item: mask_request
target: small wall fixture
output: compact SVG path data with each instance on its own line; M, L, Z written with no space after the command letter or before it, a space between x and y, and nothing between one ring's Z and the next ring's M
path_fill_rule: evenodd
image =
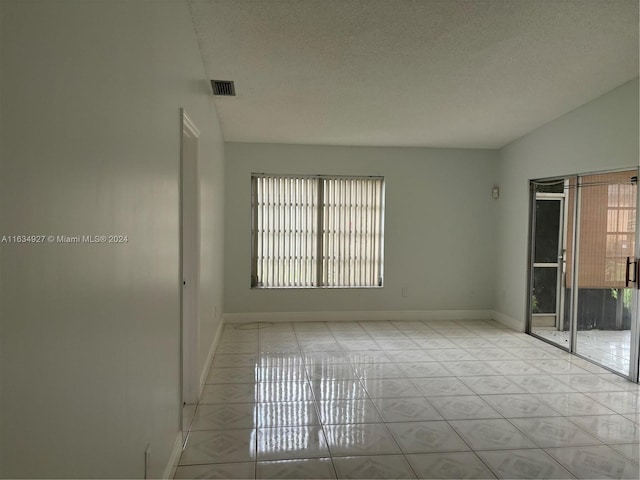
M492 189L492 197L495 201L496 200L498 199L500 195L500 191L498 186L494 186Z

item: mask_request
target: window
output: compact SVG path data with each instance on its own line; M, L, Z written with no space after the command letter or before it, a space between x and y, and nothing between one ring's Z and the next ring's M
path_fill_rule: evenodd
M252 287L382 287L383 269L384 191L384 179L380 177L343 177L252 174L252 210L253 216L252 241Z

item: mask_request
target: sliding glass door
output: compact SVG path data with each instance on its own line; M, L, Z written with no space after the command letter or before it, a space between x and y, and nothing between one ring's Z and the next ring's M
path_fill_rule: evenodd
M636 170L612 173L583 176L579 178L579 229L576 249L577 265L576 331L574 352L626 376L630 374L631 358L631 339L633 303L636 290L636 265L635 260L637 187L630 179L638 174Z
M637 308L638 274L636 229L637 215L637 169L627 171L570 177L544 182L538 181L532 182L532 219L529 314L529 329L530 333L631 379L638 381L638 341Z

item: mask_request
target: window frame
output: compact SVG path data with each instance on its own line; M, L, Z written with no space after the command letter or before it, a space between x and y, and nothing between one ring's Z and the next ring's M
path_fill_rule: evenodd
M332 175L260 173L252 172L251 177L251 289L333 289L384 288L384 241L386 190L386 181L384 176L360 175ZM263 285L258 278L258 263L260 256L258 250L259 235L257 231L259 226L259 204L257 182L259 178L317 180L315 191L316 203L315 233L316 253L312 258L315 264L315 282L311 285ZM327 200L324 186L325 182L334 180L354 180L379 181L380 183L377 201L368 204L380 210L374 219L379 228L376 234L377 247L374 251L378 263L370 268L377 269L378 274L377 285L336 285L324 284L323 267L326 253L323 249L324 238L327 234L324 227L324 219L327 215Z

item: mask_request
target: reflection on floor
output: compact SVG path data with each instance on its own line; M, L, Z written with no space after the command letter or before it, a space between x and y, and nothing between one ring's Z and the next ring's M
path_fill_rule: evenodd
M532 337L509 330L494 322L477 320L440 322L317 322L277 323L265 328L226 325L200 402L197 407L175 478L628 478L638 479L640 442L640 386Z
M604 365L616 371L627 375L629 371L631 332L628 330L616 331L586 330L577 332L577 353L591 359L599 364ZM533 332L532 333L568 348L570 340L570 332L540 329Z

